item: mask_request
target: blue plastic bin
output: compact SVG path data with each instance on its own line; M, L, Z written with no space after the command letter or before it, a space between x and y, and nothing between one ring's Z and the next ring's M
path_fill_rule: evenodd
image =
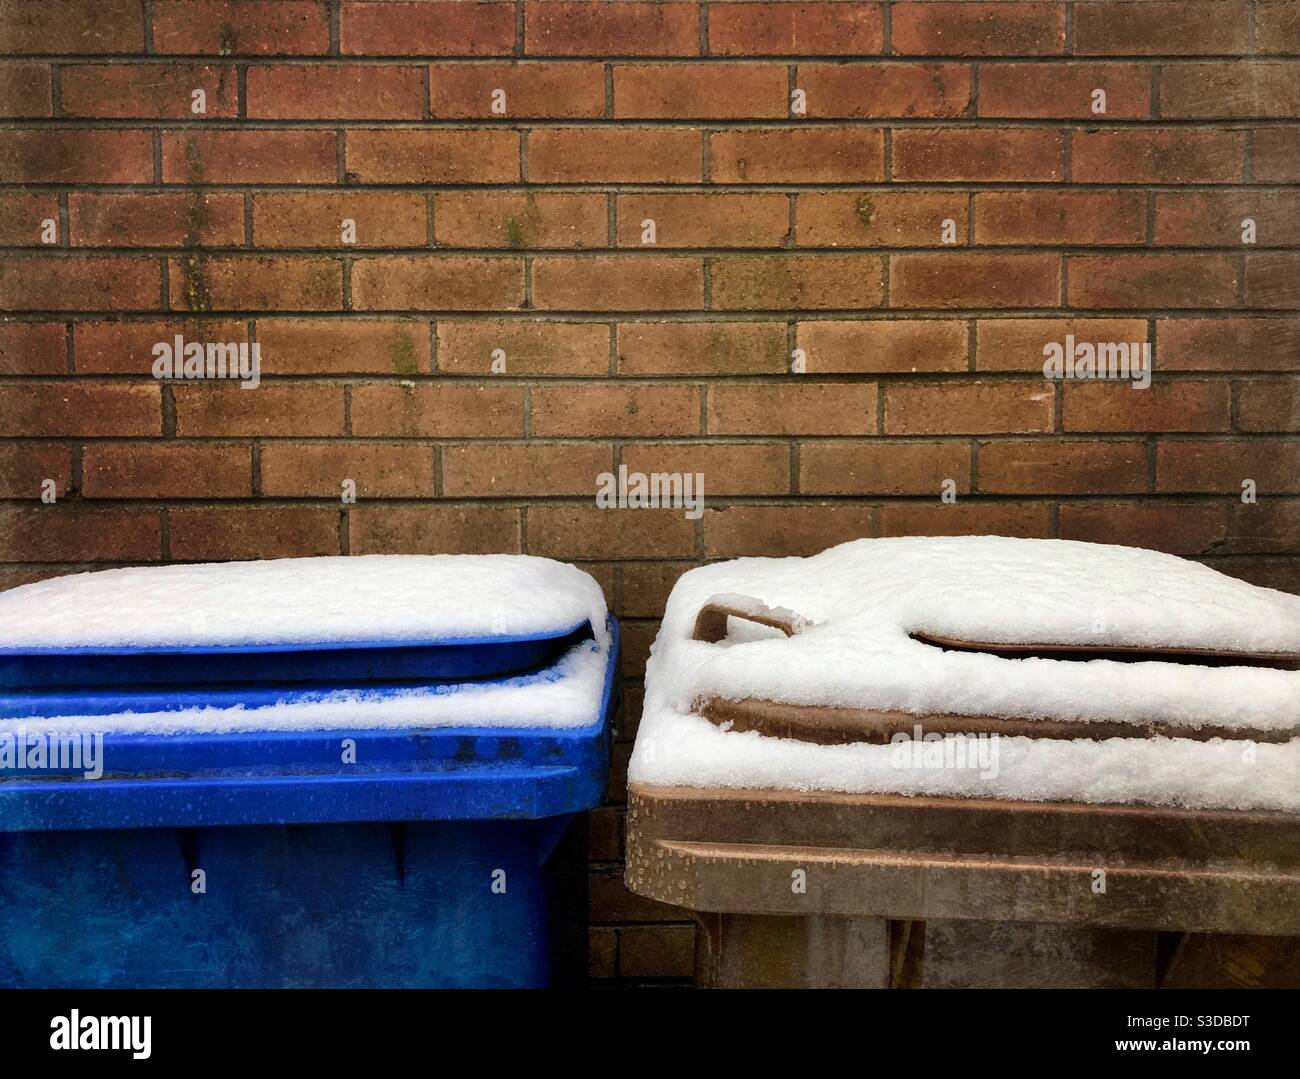
M581 841L571 826L577 813L601 803L607 781L609 728L617 694L618 627L611 617L599 722L581 729L480 727L191 734L105 734L103 778L36 770L0 772L0 984L7 986L177 987L528 987L552 984L568 963L583 965L585 848L567 864L560 838ZM539 638L410 642L376 645L120 652L13 651L0 656L0 718L115 714L241 703L251 707L343 685L380 691L508 678L525 691L531 680L554 680L556 659L593 634L586 624ZM356 763L342 763L344 739L356 744Z

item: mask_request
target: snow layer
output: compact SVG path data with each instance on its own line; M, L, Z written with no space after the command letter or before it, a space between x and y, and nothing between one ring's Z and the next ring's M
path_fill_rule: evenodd
M997 775L974 769L898 767L895 746L824 746L720 729L691 711L702 697L755 698L906 712L1134 722L1156 719L1192 728L1205 724L1263 731L1300 725L1300 672L1239 666L1200 667L1174 663L1013 659L944 650L909 639L912 632L979 641L1173 647L1300 653L1300 598L1253 586L1174 556L1119 546L995 537L859 539L806 559L741 559L691 570L675 586L647 668L645 708L630 769L630 779L643 784L957 794L1018 798L1300 810L1300 739L1276 745L1182 739L1043 740L999 738ZM738 594L797 612L813 623L789 639L767 632L713 645L689 640L699 608L718 595Z
M326 557L116 569L49 579L0 593L0 649L267 645L524 637L551 634L589 622L602 645L607 643L605 602L598 583L576 567L542 558L506 555L371 555L352 557Z
M543 673L484 683L471 683L425 688L324 692L310 699L253 708L239 707L192 708L144 713L128 712L111 715L19 718L0 720L0 734L22 729L30 733L132 733L143 734L222 733L256 731L343 729L351 730L462 727L521 728L579 728L599 722L608 648L590 639L572 647L558 663Z

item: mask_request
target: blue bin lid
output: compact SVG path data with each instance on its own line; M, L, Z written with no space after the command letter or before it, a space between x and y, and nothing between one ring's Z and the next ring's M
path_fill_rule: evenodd
M618 633L596 582L578 569L545 560L470 556L391 556L372 570L365 559L309 559L245 564L266 588L238 617L208 605L190 633L176 633L177 617L154 618L187 589L201 601L231 581L242 602L250 591L234 569L166 567L66 577L0 594L0 831L344 821L529 818L571 813L600 803L608 764L608 728L617 690ZM309 585L349 579L349 597L297 634L276 608L294 574ZM13 760L17 742L45 738L50 756L58 738L97 737L103 775L89 778L84 767ZM435 609L423 618L418 604L438 600L436 582L464 607L467 585L479 587L484 602L453 620ZM129 604L131 587L149 589L150 600L133 608L140 620L117 631L105 618L108 603ZM368 594L339 563L355 564L374 587ZM387 607L401 583L409 586L397 612ZM563 716L541 715L549 702L561 701ZM41 603L53 605L56 617L40 619ZM372 610L349 610L359 594ZM89 579L121 575L106 586ZM88 616L76 625L75 602ZM7 622L35 612L35 622Z
M0 689L287 683L318 685L408 681L454 681L500 677L550 664L578 639L603 633L604 603L596 582L573 566L528 556L442 556L333 557L118 569L51 579L0 593Z

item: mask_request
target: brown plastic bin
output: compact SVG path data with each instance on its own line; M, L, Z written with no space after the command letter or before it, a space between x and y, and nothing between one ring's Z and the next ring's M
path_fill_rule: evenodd
M633 785L629 792L627 884L636 893L690 910L697 920L695 982L708 987L1300 987L1300 817L1288 813L784 791L699 789ZM801 708L768 701L705 702L698 709L716 722L746 722L749 729L817 741L884 740L885 727L898 716L845 709ZM754 615L713 607L701 612L696 639L720 640L728 615ZM995 717L951 717L954 729L972 731L971 719L983 718L986 728L1021 734L1025 721L1000 721ZM1225 657L1196 652L1196 662L1223 660L1293 666L1296 656ZM1033 731L1039 737L1080 737L1070 723L1049 731L1040 724ZM1147 738L1162 731L1130 728L1126 734ZM1223 728L1198 737L1232 734Z

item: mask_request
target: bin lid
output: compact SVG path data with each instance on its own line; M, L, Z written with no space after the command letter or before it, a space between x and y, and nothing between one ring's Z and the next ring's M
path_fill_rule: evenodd
M497 556L376 556L122 570L51 580L0 595L0 683L0 831L381 820L452 820L550 817L598 805L608 768L608 728L617 693L617 625L607 616L600 585L577 568L537 558Z
M595 580L575 567L541 558L503 555L373 555L125 568L48 579L0 593L0 687L11 688L273 682L323 684L497 677L550 663L578 636L603 637L605 617L604 599Z
M943 794L1300 810L1300 598L1237 580L1200 564L1158 552L1111 545L998 537L918 537L853 541L809 558L743 559L693 569L677 581L647 669L645 707L631 766L632 779L647 785ZM918 724L924 737L1003 735L1000 769L895 766L897 738L915 739Z

